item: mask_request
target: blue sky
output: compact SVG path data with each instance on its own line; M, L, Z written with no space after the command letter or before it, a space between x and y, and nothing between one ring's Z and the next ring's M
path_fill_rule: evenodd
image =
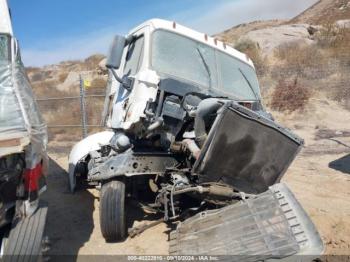
M81 59L95 53L105 53L114 34L125 34L133 27L150 18L162 18L175 21L200 31L211 34L220 32L237 24L257 20L283 18L291 18L315 2L317 0L128 0L8 0L11 8L15 35L20 41L23 60L27 66L40 66L70 59Z

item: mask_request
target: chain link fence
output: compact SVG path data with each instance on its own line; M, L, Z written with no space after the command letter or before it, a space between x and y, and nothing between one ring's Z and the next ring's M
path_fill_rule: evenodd
M38 103L41 112L48 126L49 138L49 142L76 142L90 134L97 132L103 129L101 125L101 118L105 96L105 90L91 86L87 86L86 81L81 75L80 78L79 85L74 85L67 96L57 96L43 97L42 95L36 99Z

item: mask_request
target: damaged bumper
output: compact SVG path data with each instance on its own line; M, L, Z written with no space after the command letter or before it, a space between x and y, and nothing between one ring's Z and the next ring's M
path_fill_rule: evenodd
M269 190L259 195L255 198L247 200L241 202L221 209L202 212L186 220L178 225L176 230L171 233L170 250L170 255L211 255L230 256L229 261L258 261L270 259L280 259L292 256L301 255L317 257L323 253L323 244L319 235L314 225L294 196L285 184L275 184L269 188Z

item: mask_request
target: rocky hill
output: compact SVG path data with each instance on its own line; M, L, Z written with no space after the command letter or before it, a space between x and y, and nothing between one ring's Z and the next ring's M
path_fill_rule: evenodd
M291 85L281 82L296 81L299 85L308 86L313 86L312 92L323 90L330 98L339 100L344 105L350 107L349 85L345 84L350 82L349 70L350 60L350 1L340 0L321 0L296 17L288 21L286 20L258 21L237 26L216 35L221 40L248 54L255 63L260 79L265 97L268 105L272 97L270 92L277 86L291 87ZM288 101L283 101L284 105L289 105Z
M319 24L325 24L334 23L339 20L350 19L350 0L320 0L312 6L299 15L294 18L290 20L290 23L298 23Z
M56 141L77 140L81 137L82 131L80 127L77 126L81 124L80 97L80 78L87 80L91 83L90 87L86 88L86 106L88 125L99 125L101 120L101 115L104 99L105 90L107 82L107 71L104 66L105 56L97 54L91 56L84 60L70 61L65 61L55 65L50 65L39 68L31 67L27 68L27 73L30 80L41 111L49 127L49 137L51 141L56 140ZM89 128L90 133L96 131L96 128ZM57 127L61 125L70 126L68 127Z
M248 23L240 24L231 28L231 29L226 30L223 32L216 35L215 36L226 42L232 42L236 41L242 36L252 31L263 29L280 25L284 23L288 22L288 20L269 20L265 21L255 21Z
M315 34L323 29L330 31L325 33L331 34L333 33L330 27L334 25L340 28L350 28L350 0L322 0L317 2L312 6L299 15L289 20L256 21L249 23L239 25L225 31L216 35L221 40L234 46L239 42L249 39L256 43L264 55L271 55L271 53L276 47L293 42L297 42L301 44L310 44L315 43Z
M84 60L69 61L65 61L58 64L45 66L41 68L31 67L27 67L27 74L33 86L34 91L37 97L45 97L61 94L76 94L79 90L79 79L80 75L85 79L94 82L94 86L98 88L102 88L101 83L105 82L107 73L104 67L101 63L105 58L103 55L97 54L89 57ZM97 81L101 84L96 85Z

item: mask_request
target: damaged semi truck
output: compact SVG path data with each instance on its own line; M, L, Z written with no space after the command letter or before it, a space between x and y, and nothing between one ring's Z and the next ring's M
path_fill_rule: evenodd
M146 209L162 215L165 222L178 222L177 228L170 235L170 254L203 255L242 255L238 259L252 261L270 258L282 258L297 254L318 255L323 252L323 244L312 222L285 184L279 182L303 144L303 140L287 129L277 124L263 106L258 81L253 63L247 56L214 38L169 21L155 19L146 22L132 30L126 37L115 36L107 61L107 67L110 71L103 117L106 131L91 135L74 146L69 157L69 182L72 192L77 186L78 181L86 181L100 190L100 224L102 233L107 241L120 241L127 236L126 216L128 199L136 199Z
M0 0L0 226L1 258L5 261L36 261L40 258L42 241L47 211L47 205L40 198L41 193L45 191L46 187L45 175L48 161L46 151L47 135L46 128L39 111L35 100L21 60L18 42L13 35L10 13L6 0Z

